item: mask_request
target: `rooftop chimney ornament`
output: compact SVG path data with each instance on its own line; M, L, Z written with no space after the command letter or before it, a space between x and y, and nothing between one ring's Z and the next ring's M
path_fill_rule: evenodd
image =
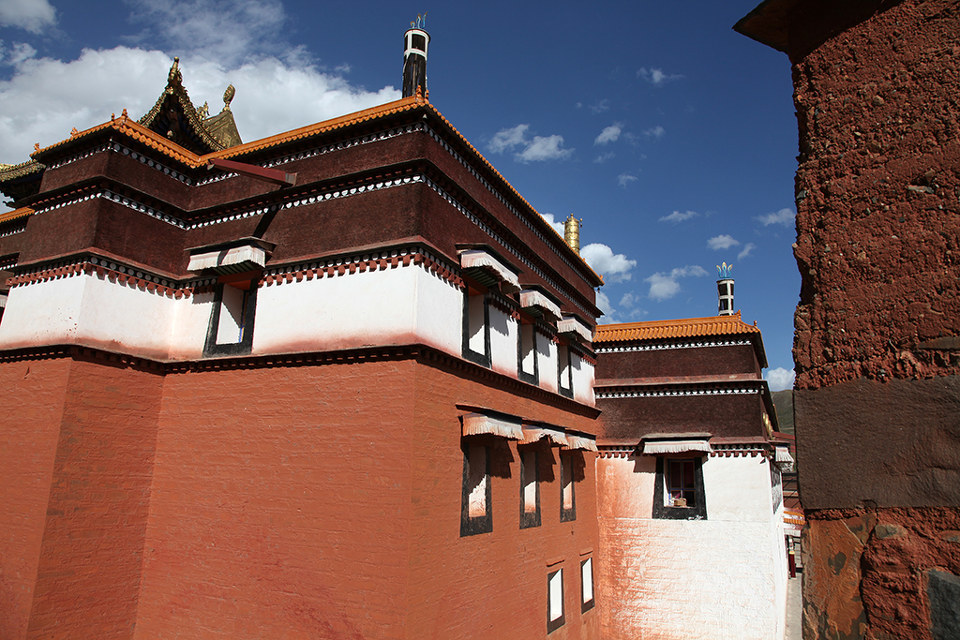
M422 96L427 96L427 82L426 69L427 55L430 37L425 29L426 13L417 16L417 20L410 23L410 28L405 32L404 41L404 53L402 97L413 97L419 92Z
M717 284L718 290L718 315L722 316L733 315L734 291L734 280L732 276L733 265L728 265L725 261L722 264L717 266L718 276Z

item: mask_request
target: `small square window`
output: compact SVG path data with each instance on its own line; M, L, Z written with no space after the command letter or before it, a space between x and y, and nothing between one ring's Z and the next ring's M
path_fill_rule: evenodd
M595 601L594 596L593 566L592 557L581 560L581 611L584 612L594 607Z
M703 459L699 457L695 458L658 457L655 481L655 497L653 507L653 517L665 519L687 519L691 520L706 519L706 504L703 483L702 467Z
M564 616L564 607L563 572L562 568L549 573L547 581L548 593L547 632L549 633L557 629L563 625L565 621Z
M572 452L561 452L560 456L561 496L561 521L572 521L576 519L576 505L574 471L574 457Z
M492 531L491 489L489 457L490 447L476 436L464 440L462 447L464 458L462 486L461 537Z
M519 447L521 488L520 497L520 529L541 526L540 495L538 457L535 445Z

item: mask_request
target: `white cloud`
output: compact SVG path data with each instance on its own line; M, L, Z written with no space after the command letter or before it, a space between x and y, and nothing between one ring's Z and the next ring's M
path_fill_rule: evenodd
M4 42L0 40L0 64L7 66L14 66L30 58L34 57L36 53L36 49L27 43L15 43L8 49L4 46Z
M631 271L637 264L636 260L629 259L623 254L615 254L609 246L599 243L591 243L582 248L580 254L593 270L602 275L607 282L612 283L630 280L631 276Z
M706 271L702 267L695 265L689 265L672 269L669 273L657 272L645 279L650 286L648 295L652 300L661 301L674 297L681 290L679 279L687 277L702 277L708 275Z
M633 308L639 300L638 296L631 292L627 292L622 296L620 301L620 305L627 308Z
M493 153L501 153L505 151L511 150L518 146L526 144L526 133L529 128L529 124L519 124L514 127L500 130L495 134L488 147Z
M606 152L599 155L595 158L593 162L600 164L605 162L615 157L616 154L613 152Z
M615 141L619 138L622 131L622 126L619 122L615 124L605 127L597 137L595 138L594 145L604 145Z
M715 250L725 250L740 245L740 242L736 240L731 236L727 234L722 234L708 239L707 244L710 249Z
M138 44L148 42L185 57L200 56L231 67L267 54L288 59L301 57L304 50L290 45L284 37L288 20L281 0L124 0L130 8L133 21L143 27L140 33L130 38L131 42Z
M45 146L67 138L72 127L82 130L108 120L111 114L127 108L131 117L137 118L146 113L163 91L172 58L162 51L117 47L109 50L84 50L76 60L64 61L47 58L28 58L15 64L13 76L0 82L0 104L43 104L44 110L15 109L0 113L0 162L17 163L27 160L35 142ZM242 139L249 141L400 98L399 91L389 86L372 93L352 85L340 76L323 73L311 65L293 64L269 56L231 68L199 57L185 57L180 60L184 83L196 105L209 101L212 113L219 112L223 90L231 83L238 89L232 108Z
M20 28L35 34L41 33L44 28L56 25L56 9L46 0L0 0L0 26Z
M750 255L757 246L753 243L747 243L739 253L738 252L737 259L742 260Z
M768 383L771 391L779 391L792 388L795 380L795 373L793 369L788 370L782 367L778 367L767 371L764 378Z
M560 135L528 137L529 124L520 124L511 128L503 129L496 133L488 146L491 152L498 153L509 151L516 151L514 158L523 163L567 158L573 153L573 149L563 149L564 138Z
M610 108L608 99L602 99L589 107L590 111L595 114L599 114L608 111Z
M543 161L567 158L572 154L573 149L562 149L564 140L562 136L556 134L547 137L536 136L521 153L517 154L516 158L522 162Z
M689 210L682 212L674 210L671 214L659 218L659 221L664 222L678 223L700 216L697 212Z
M596 306L607 316L615 312L615 311L607 295L602 291L596 291Z
M550 213L542 213L541 215L562 238L564 235L564 225L562 221L556 221L554 214Z
M666 131L662 126L658 125L649 129L648 129L643 132L646 136L651 137L658 139L663 137L665 135Z
M784 208L778 211L755 217L763 226L767 226L777 224L785 226L789 226L793 224L795 219L795 214L791 208Z
M656 86L659 86L667 82L682 79L684 76L680 74L673 74L667 73L658 68L649 68L643 67L637 70L637 77L642 79Z
M618 176L618 182L619 186L624 188L630 183L638 180L639 178L634 175L624 173Z

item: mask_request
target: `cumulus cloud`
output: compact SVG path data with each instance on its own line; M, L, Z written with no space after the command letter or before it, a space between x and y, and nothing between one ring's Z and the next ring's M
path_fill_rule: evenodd
M543 213L539 215L541 215L561 237L564 235L564 225L562 221L557 221L553 213Z
M725 250L740 245L740 242L736 240L731 236L727 234L722 234L708 239L707 244L710 249L715 250Z
M795 218L795 214L791 208L783 208L778 211L755 217L764 226L777 225L788 226L793 225Z
M57 20L55 8L46 0L0 0L0 26L19 28L38 35L46 28L55 25Z
M637 77L654 85L659 86L665 83L677 80L682 79L684 75L667 73L658 68L649 68L643 67L637 70Z
M0 82L0 104L43 104L42 112L25 109L10 110L0 115L0 162L17 163L27 160L35 142L45 146L67 138L72 127L82 130L108 120L111 113L119 113L126 107L132 117L139 117L148 111L163 90L172 58L162 51L117 47L109 50L84 50L76 60L64 61L48 58L28 58L15 64L13 76ZM369 91L353 86L341 76L325 73L313 66L296 64L273 57L265 57L233 67L201 57L185 57L180 60L184 83L196 105L209 101L212 113L219 112L220 99L226 86L232 83L238 91L231 107L243 140L249 141L400 98L400 92L392 87Z
M739 253L738 252L737 259L742 260L750 255L757 246L753 243L747 243Z
M540 136L535 135L531 138L528 134L529 124L520 124L511 128L503 129L496 133L488 146L489 150L494 153L513 151L515 159L523 163L567 158L573 153L573 149L563 149L564 138L560 135Z
M679 223L699 216L697 212L689 210L683 212L675 210L670 214L659 218L660 223L661 222Z
M593 270L602 275L607 282L612 283L630 280L631 276L631 271L637 264L636 260L629 259L623 254L615 254L609 246L599 243L592 243L581 248L580 254Z
M764 378L768 383L771 391L779 391L792 388L795 380L795 373L793 369L788 370L782 367L778 367L767 371Z
M14 66L30 58L34 57L36 53L36 49L27 43L14 43L11 47L7 48L2 40L0 43L0 64L7 66Z
M601 132L595 139L594 144L597 145L604 145L618 140L622 131L622 126L620 123L616 123L604 128Z
M289 24L281 0L124 0L131 10L131 21L143 28L139 33L129 38L130 43L139 44L148 42L165 50L178 52L182 57L201 56L231 66L266 55L302 60L303 47L292 47L284 37Z
M625 188L629 184L639 179L637 176L625 173L618 176L618 182L619 186Z
M645 136L652 137L658 139L665 135L666 131L663 126L657 125L657 126L647 129L643 132Z
M596 291L596 305L604 314L608 316L616 311L615 310L606 294L602 291Z
M689 277L702 277L708 275L707 271L697 265L687 265L687 266L675 268L668 272L656 272L644 280L650 285L648 295L652 299L656 301L663 301L674 297L680 292L681 288L679 279Z

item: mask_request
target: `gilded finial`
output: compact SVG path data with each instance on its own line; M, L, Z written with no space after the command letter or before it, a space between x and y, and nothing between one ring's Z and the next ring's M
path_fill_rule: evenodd
M126 108L123 108L121 116L123 119L127 119L129 116Z
M79 133L78 129L75 127L73 127L70 133L72 137L78 135Z
M198 118L205 119L209 117L209 104L205 101L201 107L197 111Z
M579 254L580 250L580 228L582 224L582 219L578 219L571 213L564 222L564 240L569 247Z
M175 57L172 65L168 73L168 83L177 82L181 81L182 77L179 67L179 57Z
M235 97L236 89L231 83L226 89L223 95L223 100L224 104L223 111L230 111L230 104Z

